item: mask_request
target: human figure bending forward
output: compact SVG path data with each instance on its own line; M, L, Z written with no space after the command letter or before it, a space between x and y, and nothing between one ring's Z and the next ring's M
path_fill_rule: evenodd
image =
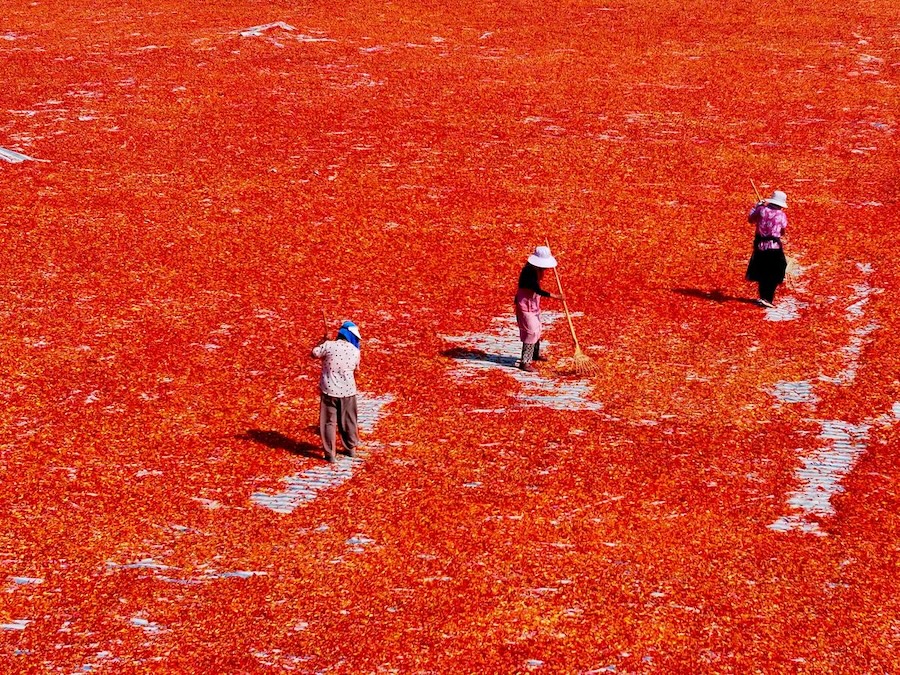
M541 310L540 306L542 296L560 300L562 296L543 290L540 283L547 269L556 268L557 262L547 246L538 246L529 258L520 273L515 301L515 312L521 340L523 344L520 365L520 369L527 372L535 372L532 362L545 360L540 356L540 341L542 333Z
M778 286L784 282L787 264L782 241L787 225L787 218L784 211L787 207L786 193L774 190L772 197L757 203L750 213L748 219L750 223L755 224L754 251L749 263L746 275L747 281L758 282L759 296L759 304L766 307L773 307L775 293Z
M327 335L312 351L312 358L322 359L322 371L319 384L321 393L320 406L320 432L326 461L333 464L336 460L336 429L339 433L346 453L349 457L355 457L359 442L357 418L357 391L354 373L360 362L360 333L356 325L350 321L345 321L340 328L336 340L327 340Z

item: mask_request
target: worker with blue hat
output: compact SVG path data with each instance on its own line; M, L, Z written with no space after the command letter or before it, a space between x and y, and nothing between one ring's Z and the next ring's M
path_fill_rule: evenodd
M312 349L312 357L322 360L322 371L319 384L321 394L320 401L320 432L326 461L333 464L336 460L336 435L339 434L346 454L351 457L355 457L359 442L357 416L357 390L355 380L355 374L360 362L360 346L361 334L356 324L349 320L343 322L335 340L328 340L327 335Z

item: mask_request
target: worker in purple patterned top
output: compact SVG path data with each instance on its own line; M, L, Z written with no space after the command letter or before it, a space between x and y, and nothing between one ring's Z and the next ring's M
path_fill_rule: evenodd
M515 301L516 318L523 346L519 369L528 372L534 372L533 360L542 360L540 353L540 342L542 331L540 304L542 296L561 300L562 296L543 290L539 284L547 269L555 268L557 263L548 246L538 246L528 259L520 274Z
M337 340L328 340L326 335L312 350L312 358L322 359L322 371L319 384L321 393L320 404L320 432L326 461L333 464L336 460L336 429L339 433L346 453L351 457L356 457L356 449L359 443L357 417L357 391L354 373L360 362L360 333L357 326L351 321L344 321L338 332Z
M787 264L782 241L787 225L787 218L784 211L787 207L787 198L784 192L776 190L769 199L758 202L749 214L748 221L756 226L754 249L746 274L747 281L758 282L759 292L759 304L769 308L774 307L775 292L778 286L784 282Z

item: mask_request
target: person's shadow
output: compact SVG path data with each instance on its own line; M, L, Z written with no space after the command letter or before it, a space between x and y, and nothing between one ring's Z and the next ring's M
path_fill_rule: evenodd
M442 351L440 355L456 360L481 362L506 367L515 368L518 363L518 358L513 356L507 355L490 354L478 349L467 347L454 347Z
M681 295L711 301L718 303L735 302L754 305L758 304L755 299L728 295L724 293L719 289L714 289L711 291L703 291L699 289L691 288L674 288L672 291Z
M321 459L322 455L321 447L304 441L297 441L277 431L254 429L250 429L244 434L235 435L235 438L239 440L252 441L273 449L286 451L294 455L299 455L304 457Z

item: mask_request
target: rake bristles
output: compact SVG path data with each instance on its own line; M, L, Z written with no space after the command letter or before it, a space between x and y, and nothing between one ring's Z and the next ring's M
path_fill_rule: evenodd
M790 256L786 256L786 262L785 279L787 287L791 290L795 290L794 278L797 273L797 268L796 259Z
M596 375L600 372L600 367L593 359L582 352L580 348L576 348L574 355L560 360L557 365L557 371L563 375L574 375L582 377L592 377Z

